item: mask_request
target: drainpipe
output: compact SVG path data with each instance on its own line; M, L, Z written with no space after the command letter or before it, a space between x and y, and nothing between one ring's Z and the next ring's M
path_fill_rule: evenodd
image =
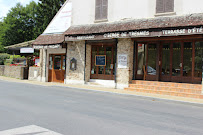
M84 67L84 84L86 84L86 71L85 73L86 69L86 50L87 44L85 40L85 56L84 60L85 58Z
M116 56L115 61L115 66L113 67L115 67L114 71L115 69L115 89L117 89L117 47L118 39L116 39L116 43L115 54L115 58Z

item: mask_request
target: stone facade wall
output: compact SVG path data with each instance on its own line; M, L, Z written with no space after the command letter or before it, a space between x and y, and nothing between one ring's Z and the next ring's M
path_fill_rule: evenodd
M44 53L43 49L40 49L40 55L39 53L40 61L40 66L39 77L40 75L39 81L42 81L43 67L43 51Z
M85 82L89 82L90 78L91 64L91 45L87 45L86 48L86 64L85 77Z
M41 80L42 82L46 82L46 67L45 69L46 61L46 56L47 58L46 54L47 56L47 52L44 48L42 51L42 57L43 55L42 60L41 69L42 67L41 74Z
M67 62L66 79L66 83L69 84L84 84L84 73L85 57L85 41L79 41L77 42L68 42L67 55L68 55L67 58ZM77 60L77 69L73 71L71 70L70 69L70 61L73 57L74 58Z
M24 77L23 78L24 74L24 68L26 67L20 66L5 66L4 73L5 76L19 79L23 79Z
M91 45L87 44L86 49L86 65L85 64L85 41L76 41L74 42L68 42L67 51L67 62L66 60L67 65L66 70L66 78L65 83L68 84L84 84L84 83L89 81L90 77L91 65ZM133 73L133 46L134 42L130 39L118 39L117 50L117 55L122 54L126 54L128 59L127 66L127 68L118 68L117 66L117 88L122 89L126 87L128 87L129 83L132 81ZM46 78L46 82L48 79L48 70L49 58L49 54L60 54L64 53L65 55L65 49L48 49L46 52L44 49L41 55L43 55L42 64L42 77ZM70 62L73 57L77 60L77 69L73 71L70 68ZM85 82L84 79L84 67L85 65L85 78ZM40 72L40 68L36 71ZM46 72L45 69L45 64L46 66Z
M4 65L0 65L0 76L3 76L4 75L4 71L5 67Z
M117 66L117 88L122 89L129 86L129 84L132 80L133 74L133 46L134 48L133 43L134 42L130 39L118 39L117 49L117 57L120 53L121 54L126 54L127 56L127 60L128 60L127 64L127 68L118 68ZM118 56L117 58L117 62L118 60Z
M40 81L40 67L29 67L29 75L28 80Z

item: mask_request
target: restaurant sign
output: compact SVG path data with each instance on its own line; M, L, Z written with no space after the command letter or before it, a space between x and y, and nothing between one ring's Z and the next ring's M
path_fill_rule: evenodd
M20 48L20 53L34 53L34 49L32 48Z
M33 45L33 48L36 49L57 49L61 47L61 45L59 44L55 44L57 45Z
M87 40L109 39L120 38L127 38L144 37L152 37L169 36L185 35L202 34L203 34L203 27L194 27L192 28L173 29L166 29L154 31L150 31L146 30L142 31L138 31L122 32L114 32L102 34L93 34L89 35L75 36L66 36L65 39L66 41L70 41Z

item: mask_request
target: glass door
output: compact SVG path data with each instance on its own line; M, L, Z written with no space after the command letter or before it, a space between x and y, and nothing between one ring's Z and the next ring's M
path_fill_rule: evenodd
M161 60L161 68L162 70L160 74L160 80L163 81L179 82L192 83L199 83L201 82L202 66L202 50L203 46L201 46L202 42L189 42L185 41L185 42L171 42L162 43Z
M91 68L91 74L90 78L93 79L113 80L114 80L114 76L115 56L115 50L114 52L115 46L111 45L92 45L92 49ZM104 60L104 62L103 63L99 61L99 58ZM97 65L97 63L100 63L100 65ZM101 65L102 64L104 65Z
M157 53L158 49L157 48L157 44L155 43L151 43L147 44L143 43L138 43L136 47L136 60L135 75L135 79L146 80L156 80L158 75L157 72L157 55L158 57Z
M182 82L191 82L192 78L192 71L193 51L192 42L184 42L183 45L183 63L182 61L183 65L182 63L183 66L182 71L183 69L182 74L183 72L182 76L183 74Z
M147 46L147 57L146 68L147 66L146 70L147 72L146 79L149 80L153 80L151 81L155 80L153 81L157 80L158 76L159 69L157 68L160 68L156 65L158 64L157 62L159 58L157 54L158 54L158 48L156 43L149 43Z
M50 55L49 58L49 73L48 77L49 76L48 78L49 82L64 82L65 68L65 56L64 54L61 54L57 55Z
M202 74L203 66L202 68L203 64L203 41L199 42L195 42L195 61L194 65L195 63L194 68L194 76L195 80L197 78L202 78Z
M146 78L146 62L147 48L147 44L142 43L138 43L136 49L137 50L136 53L137 51L136 56L136 64L137 62L136 67L136 74L135 72L136 79L145 80Z
M202 80L203 47L203 40L197 41L183 40L185 41L166 41L160 42L159 46L158 43L138 43L136 47L135 60L135 79L140 80L150 80L174 82L193 83L198 83L200 84Z
M182 70L183 63L182 62L182 56L181 58L182 54L182 47L181 42L175 42L177 43L173 43L172 48L172 76L171 81L177 82L181 82Z
M171 43L162 43L161 50L162 50L161 53L162 54L161 61L160 69L161 69L159 74L160 76L160 80L165 81L170 81L171 79L171 70L172 72L171 67Z
M193 72L194 76L193 81L195 83L201 83L202 81L202 75L203 71L202 73L203 67L203 41L196 41L194 44L194 52L195 50L194 57L194 74Z

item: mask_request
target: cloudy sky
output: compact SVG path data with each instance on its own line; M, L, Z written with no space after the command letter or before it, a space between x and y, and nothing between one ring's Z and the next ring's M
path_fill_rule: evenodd
M32 1L38 2L38 0L0 0L0 18L3 17L5 17L9 10L16 5L16 3L20 2L21 4L25 6L25 5L30 3Z

